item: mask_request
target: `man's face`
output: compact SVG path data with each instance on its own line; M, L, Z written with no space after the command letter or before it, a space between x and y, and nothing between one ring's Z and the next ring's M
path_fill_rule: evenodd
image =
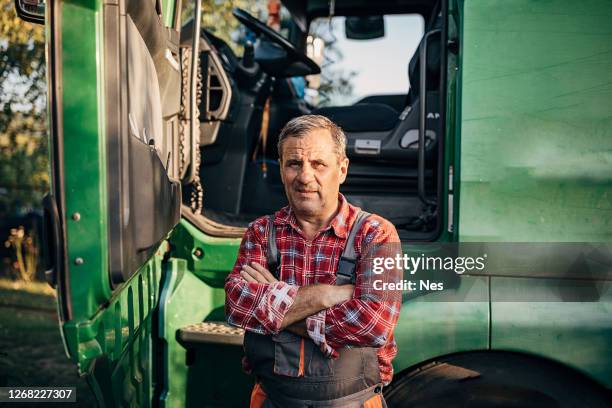
M340 159L336 151L335 144L329 131L324 129L316 129L301 137L290 137L284 140L282 147L281 172L281 177L289 203L297 216L327 216L335 211L337 207L339 188L346 178L348 167L348 159Z

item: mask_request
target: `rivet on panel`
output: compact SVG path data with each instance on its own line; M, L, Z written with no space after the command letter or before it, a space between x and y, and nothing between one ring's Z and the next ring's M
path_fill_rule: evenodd
M79 257L77 257L74 261L75 264L78 265L82 265L84 262L83 258Z
M78 221L82 218L81 217L80 213L76 212L72 214L72 220L77 221Z

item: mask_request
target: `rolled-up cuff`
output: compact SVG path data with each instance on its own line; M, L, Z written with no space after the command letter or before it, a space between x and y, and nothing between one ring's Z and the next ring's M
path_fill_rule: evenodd
M298 286L289 284L282 281L278 281L270 284L263 295L254 312L256 319L269 331L276 335L280 330L282 322L288 310L294 302L298 291Z
M330 358L336 358L338 355L337 351L327 344L326 339L325 330L326 310L323 310L313 315L306 318L306 326L308 335L319 348L324 355Z

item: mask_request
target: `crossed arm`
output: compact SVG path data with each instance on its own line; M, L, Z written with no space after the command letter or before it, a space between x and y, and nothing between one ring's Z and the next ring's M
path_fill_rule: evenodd
M386 343L397 321L401 304L397 300L389 299L366 300L354 297L354 285L348 285L338 286L321 284L317 285L299 287L293 303L286 311L280 325L279 330L287 330L304 337L312 339L326 355L331 356L337 355L337 349L350 345L361 347L381 347ZM252 261L249 265L244 265L240 272L240 277L250 284L261 284L274 285L278 280L264 267ZM357 320L354 316L361 316Z
M233 271L228 276L225 283L226 299L226 315L228 323L256 333L270 335L285 329L305 337L311 338L325 353L333 356L336 349L347 346L368 347L380 347L388 341L399 316L401 301L389 295L388 291L381 293L372 293L367 277L372 274L362 270L357 271L358 288L351 285L340 286L323 284L302 286L278 280L265 268L260 265L266 264L265 239L263 233L265 226L256 223L249 228L243 239ZM396 231L391 227L391 234L385 234L383 230L373 230L373 227L365 230L364 234L372 233L371 243L399 242Z
M300 287L293 303L285 315L281 323L280 329L286 329L304 337L308 336L306 328L306 318L330 307L348 300L352 298L354 289L354 285L343 285L339 286L324 284ZM240 272L240 276L248 282L267 283L274 283L278 281L266 268L255 262L251 262L251 265L245 265Z

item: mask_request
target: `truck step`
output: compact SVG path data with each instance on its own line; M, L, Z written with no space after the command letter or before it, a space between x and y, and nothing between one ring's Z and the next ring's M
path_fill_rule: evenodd
M179 338L182 343L198 343L221 344L243 346L244 330L230 325L224 322L201 322L184 327L179 330Z

